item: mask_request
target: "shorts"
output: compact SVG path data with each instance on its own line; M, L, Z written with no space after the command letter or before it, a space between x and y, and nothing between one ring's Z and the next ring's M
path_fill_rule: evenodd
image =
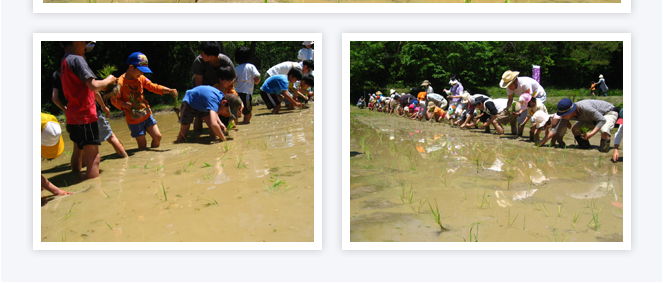
M517 118L511 115L511 112L504 110L498 114L496 119L494 120L498 123L504 125L511 123L513 126L517 122Z
M149 118L148 118L144 121L137 124L128 124L129 128L131 132L131 136L134 138L141 136L143 136L146 134L146 130L147 128L157 124L157 122L153 117L151 114Z
M251 105L252 99L252 95L247 93L238 93L238 95L244 104L244 108L243 109L242 114L246 115L251 114L252 110L252 103Z
M100 141L104 141L108 139L113 133L110 126L108 122L103 114L99 105L97 105L97 112L98 122L97 120L99 131L98 130Z
M84 146L89 145L101 145L101 142L99 138L99 127L97 121L91 123L78 125L67 124L66 128L69 133L71 140L76 144L79 149L83 149Z
M619 114L615 111L610 111L603 115L606 121L604 125L600 128L600 132L602 133L606 133L611 135L611 132L618 118ZM592 125L592 127L588 130L592 131L595 124L591 122L587 122L579 121L573 125L574 129L576 127L581 128L584 124Z
M279 94L269 93L267 93L261 90L261 97L263 100L268 109L272 109L276 107L278 105L280 105L281 100Z
M209 112L205 111L201 111L197 110L190 106L189 106L187 102L182 102L180 122L183 125L187 125L191 124L194 120L194 118L201 118L209 116ZM132 135L133 137L133 132Z

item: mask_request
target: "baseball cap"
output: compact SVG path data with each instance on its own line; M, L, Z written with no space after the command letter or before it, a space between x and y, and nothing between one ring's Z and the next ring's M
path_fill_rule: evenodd
M148 60L145 54L144 54L140 52L133 52L128 58L126 63L130 65L133 65L138 69L144 73L152 73L148 66Z

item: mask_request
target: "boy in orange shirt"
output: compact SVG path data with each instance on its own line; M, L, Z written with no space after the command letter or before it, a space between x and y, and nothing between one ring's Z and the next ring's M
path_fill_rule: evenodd
M172 94L174 98L177 98L177 90L169 88L153 83L142 74L147 73L152 73L148 66L148 61L146 56L140 52L134 52L128 58L127 63L129 66L127 70L117 81L121 87L119 96L115 96L111 98L111 103L119 109L124 111L127 123L131 132L131 136L137 140L139 150L146 150L147 144L145 136L146 132L152 137L151 148L156 148L160 146L161 134L156 124L157 122L153 117L148 103L143 96L143 89L162 95L165 94Z

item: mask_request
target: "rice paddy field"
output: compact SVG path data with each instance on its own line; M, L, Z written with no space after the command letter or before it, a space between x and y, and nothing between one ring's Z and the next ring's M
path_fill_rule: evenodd
M506 135L486 134L482 130L453 128L446 124L416 121L383 113L351 107L350 161L350 199L351 229L350 238L352 242L461 242L465 241L498 242L623 242L623 162L611 163L612 149L608 154L597 151L600 136L591 138L592 150L574 149L574 139L569 131L565 138L567 148L536 147L528 140L529 130L525 128L524 139L510 134L510 127L505 127Z
M73 144L64 132L65 150L61 156L51 161L41 161L41 173L55 185L74 194L66 197L54 197L47 191L41 192L41 241L46 242L60 241L77 242L313 242L314 150L314 103L309 103L310 108L273 115L263 106L255 106L251 123L229 131L230 141L210 144L206 127L201 142L173 143L180 129L175 112L162 112L154 114L163 137L160 148L137 151L136 141L132 139L124 118L111 119L110 124L115 134L123 143L130 157L119 158L110 144L104 141L100 147L101 162L99 178L84 181L81 175L72 173L69 163Z

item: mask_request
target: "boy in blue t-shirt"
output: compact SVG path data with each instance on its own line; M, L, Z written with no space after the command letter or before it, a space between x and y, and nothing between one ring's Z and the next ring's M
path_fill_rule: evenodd
M277 75L269 77L263 84L261 88L261 96L268 109L273 109L271 114L278 114L281 107L281 101L285 98L291 103L300 108L302 107L301 103L297 102L288 91L289 83L294 83L297 81L302 79L303 75L301 71L296 68L292 68L287 75Z
M239 112L243 111L243 105L241 100L236 94L225 94L221 91L228 88L232 84L235 77L235 73L233 68L229 66L219 67L216 71L219 82L212 86L202 85L187 91L183 100L181 109L182 113L180 120L181 128L178 136L176 142L184 142L194 118L200 118L207 124L211 131L210 136L213 142L216 135L222 141L226 141L225 137L223 133L226 129L219 117L219 116L236 118Z

